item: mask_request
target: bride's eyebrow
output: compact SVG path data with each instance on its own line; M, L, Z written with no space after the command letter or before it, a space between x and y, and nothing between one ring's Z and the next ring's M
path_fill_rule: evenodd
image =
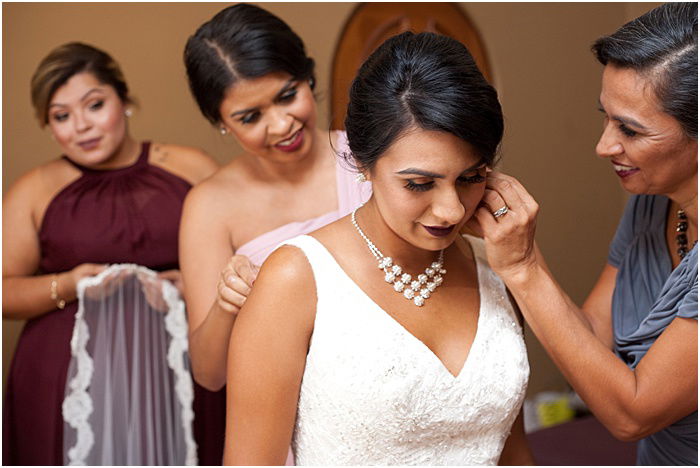
M445 175L440 174L412 167L396 172L396 174L405 175L416 175L424 177L434 178L441 179L445 178ZM481 160L469 167L462 172L462 175L466 173L470 172L483 166L485 162Z
M441 179L446 177L440 174L435 173L416 168L408 168L403 170L396 172L396 174L405 175L418 175L424 177L437 178Z

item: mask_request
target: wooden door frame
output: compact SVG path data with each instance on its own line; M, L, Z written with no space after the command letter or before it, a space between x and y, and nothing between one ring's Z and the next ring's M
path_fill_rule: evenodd
M468 48L486 79L491 82L491 67L480 34L467 14L458 4L446 2L432 3L390 3L368 2L358 4L349 16L345 23L335 49L331 70L330 117L332 129L344 129L344 118L347 106L349 87L360 65L379 44L375 44L387 31L398 26L399 30L415 30L406 15L399 12L368 33L362 30L367 26L360 22L365 19L359 15L368 10L376 10L380 8L403 8L406 12L422 8L443 9L445 14L449 13L447 21L452 21L449 26L459 30L461 38L446 31L436 30L437 25L428 18L422 30L429 30L457 38ZM366 38L363 43L358 42L357 38Z

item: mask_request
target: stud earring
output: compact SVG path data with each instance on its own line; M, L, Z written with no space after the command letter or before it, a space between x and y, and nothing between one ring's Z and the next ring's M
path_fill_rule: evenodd
M356 175L355 179L357 183L362 183L367 181L366 177L364 173L361 172Z
M227 129L225 127L221 127L220 130L220 134L222 135L226 135L227 133Z
M128 118L132 116L133 115L133 111L129 108L127 108L124 112L125 116Z

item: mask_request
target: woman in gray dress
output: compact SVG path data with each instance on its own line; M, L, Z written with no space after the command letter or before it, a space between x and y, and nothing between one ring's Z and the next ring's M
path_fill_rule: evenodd
M595 42L593 51L604 66L600 104L606 125L596 149L599 156L610 161L624 189L632 194L610 248L607 265L582 308L577 307L552 276L533 239L538 205L515 178L493 172L489 179L483 205L470 224L484 234L490 263L512 292L530 326L573 387L612 434L623 440L638 440L638 465L697 465L698 325L697 180L697 4L674 3L660 6Z

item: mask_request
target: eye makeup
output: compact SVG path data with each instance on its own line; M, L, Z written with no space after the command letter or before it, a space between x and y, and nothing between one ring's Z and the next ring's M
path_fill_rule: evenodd
M475 167L473 166L464 171L456 180L457 185L468 185L481 183L485 181L486 177L486 171L487 167L485 163L479 162ZM405 188L417 192L423 192L432 189L435 184L434 180L428 181L424 183L418 183L413 179L406 180ZM418 175L422 178L442 179L446 176L439 174L414 168L411 168L398 172L398 174L413 174ZM468 176L465 175L473 172L476 173Z

